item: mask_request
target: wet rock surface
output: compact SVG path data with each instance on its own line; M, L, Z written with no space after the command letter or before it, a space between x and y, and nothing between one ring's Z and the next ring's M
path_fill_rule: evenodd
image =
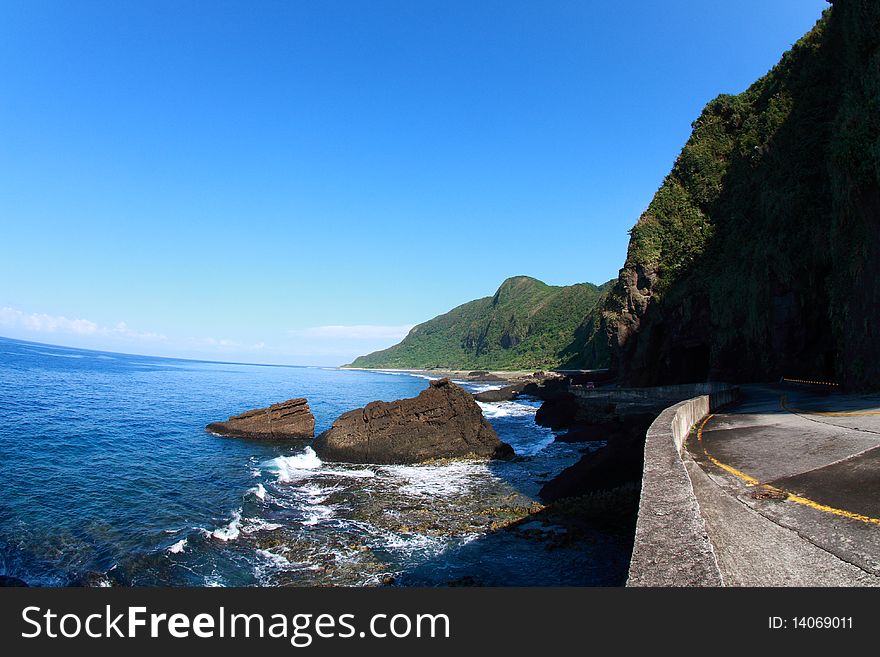
M489 390L473 394L475 400L479 402L490 403L505 401L512 401L520 394L526 385L521 383L507 386L499 389Z
M417 463L437 459L472 456L478 457L505 458L513 456L512 448L501 441L470 394L448 379L431 382L429 387L416 397L392 402L372 402L365 407L344 414L314 441L314 449L323 460L355 463L394 464Z
M474 394L474 398L479 402L488 402L511 401L521 396L530 397L546 401L567 395L570 383L570 378L557 375L548 375L541 372L537 372L528 379L494 390L485 391Z
M254 409L238 415L230 417L227 421L208 424L205 430L221 435L235 437L263 439L283 439L300 440L314 437L315 420L305 398L296 398L264 408Z
M568 439L559 442L582 442L574 438L582 438L586 441L595 440L597 435L604 434L605 446L586 454L576 463L564 470L541 488L540 497L544 502L548 502L628 485L636 485L641 481L645 433L655 417L651 414L638 414L598 425L573 428L567 435Z

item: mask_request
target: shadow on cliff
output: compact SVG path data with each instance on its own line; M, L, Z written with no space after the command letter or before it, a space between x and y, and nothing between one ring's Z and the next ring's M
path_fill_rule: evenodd
M736 382L778 380L782 376L863 384L875 381L880 370L875 331L880 294L873 264L880 262L880 242L876 239L877 203L859 200L880 198L877 179L857 184L856 173L864 159L842 157L868 140L852 126L875 126L861 83L870 73L854 35L876 46L876 34L867 36L868 26L858 26L856 10L842 4L763 78L740 96L721 96L709 103L671 173L633 233L627 264L601 312L601 322L585 322L568 354L574 363L595 352L595 342L608 337L613 365L626 385L652 385L721 380ZM641 256L635 233L649 230L660 245L659 255ZM709 234L697 249L691 236L705 221Z

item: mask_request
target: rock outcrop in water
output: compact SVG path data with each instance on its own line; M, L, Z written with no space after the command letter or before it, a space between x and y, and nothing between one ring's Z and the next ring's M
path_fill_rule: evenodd
M560 499L613 489L627 484L638 486L642 476L645 433L656 415L651 413L641 413L618 418L602 424L575 428L565 441L575 441L579 437L586 440L602 439L608 442L606 446L587 453L577 462L563 471L543 486L539 493L541 500L547 503Z
M271 405L266 408L253 409L241 414L230 417L227 421L208 424L205 430L225 436L264 439L305 439L314 437L315 420L305 398L298 398Z
M510 401L517 398L524 388L526 383L520 383L503 387L503 388L485 391L473 394L474 399L479 402L494 403L504 401Z
M469 393L447 379L430 382L429 387L416 397L392 402L374 401L365 407L343 414L314 442L314 449L321 458L326 460L362 463L396 464L415 463L432 459L472 456L502 458L513 456L512 448L500 440Z

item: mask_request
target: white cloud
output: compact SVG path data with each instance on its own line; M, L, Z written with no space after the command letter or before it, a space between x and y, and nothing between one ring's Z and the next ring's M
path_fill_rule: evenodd
M138 345L136 352L164 356L203 357L212 355L245 360L257 358L302 364L331 364L339 362L350 362L354 357L399 342L412 329L413 325L325 325L287 331L287 340L277 341L249 341L246 336L226 337L169 337L155 332L136 330L123 321L105 325L83 318L73 319L59 315L26 312L12 307L0 307L0 335L23 339L39 339L37 335L56 336L45 341L94 348L113 348L125 344Z
M393 326L373 325L329 325L291 330L287 333L293 337L338 340L342 339L365 340L401 340L414 326L410 324Z
M99 327L96 323L83 319L72 320L62 316L51 316L47 314L25 313L20 310L3 306L0 310L0 325L20 328L31 331L52 333L57 332L72 333L80 335L93 335L98 333Z
M264 349L266 345L262 341L254 343L243 343L239 341L223 338L206 337L208 338L192 339L188 342L198 347L205 347L220 351L258 351Z
M156 340L167 340L166 336L152 332L141 332L129 329L125 322L120 322L108 333L120 335L133 339L149 341Z
M84 336L117 336L139 341L161 341L167 338L163 335L151 332L141 332L130 329L125 322L120 322L112 327L105 327L86 319L72 319L62 316L55 316L42 313L27 313L20 310L4 306L0 311L0 326L10 327L32 332L45 333L63 333Z

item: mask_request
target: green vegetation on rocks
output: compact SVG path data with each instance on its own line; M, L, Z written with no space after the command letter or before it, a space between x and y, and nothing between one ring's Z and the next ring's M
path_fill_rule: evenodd
M495 297L476 300L419 326L398 346L359 359L353 364L365 367L529 368L538 367L596 368L610 363L624 384L641 385L717 380L744 381L778 380L781 376L834 381L858 388L876 387L880 381L880 167L880 3L875 0L837 0L767 75L738 95L721 95L707 104L672 169L631 232L627 259L618 279L600 288L588 284L557 289L523 276L506 281Z
M836 0L817 25L783 56L778 65L739 96L722 95L710 102L695 123L692 135L649 206L633 229L625 267L603 304L593 340L608 341L616 368L627 383L648 384L704 380L708 377L733 380L772 380L785 376L841 381L856 386L876 385L880 378L878 353L880 293L877 275L880 255L880 3L864 0Z
M568 351L583 320L597 305L604 288L587 283L568 286L551 286L528 276L517 276L505 280L494 295L463 304L444 314L414 327L402 342L390 348L360 357L352 363L353 367L380 368L523 369L558 367L573 356Z

